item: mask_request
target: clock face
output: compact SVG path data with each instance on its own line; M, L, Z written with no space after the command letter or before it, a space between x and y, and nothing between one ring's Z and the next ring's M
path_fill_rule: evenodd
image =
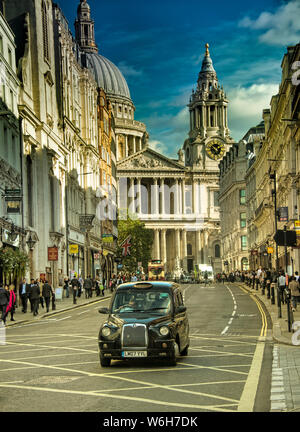
M225 146L223 142L217 139L213 139L207 143L206 147L206 151L209 157L214 160L217 160L222 158L225 152Z

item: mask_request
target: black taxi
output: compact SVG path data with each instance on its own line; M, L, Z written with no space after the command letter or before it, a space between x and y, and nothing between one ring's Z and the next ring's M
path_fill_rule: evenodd
M112 297L109 308L100 308L98 313L109 314L107 320L101 325L98 338L100 363L103 367L110 366L112 359L124 360L142 358L150 358L165 359L169 365L176 365L176 344L180 355L184 356L188 355L189 339L189 324L181 290L178 284L171 282L144 282L132 282L119 285Z

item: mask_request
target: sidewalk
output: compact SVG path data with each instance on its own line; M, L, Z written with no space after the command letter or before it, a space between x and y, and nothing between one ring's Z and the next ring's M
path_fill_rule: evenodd
M27 313L22 313L22 306L18 306L15 311L14 316L15 321L10 321L10 312L8 315L6 321L6 327L17 325L24 323L30 322L33 320L49 317L58 313L71 309L81 307L87 304L97 302L102 299L111 298L111 292L107 290L104 292L104 296L96 296L93 291L93 297L86 299L83 291L80 298L77 297L77 303L73 305L73 298L71 294L69 298L64 297L62 300L56 300L56 309L52 311L52 304L50 300L49 312L47 314L45 304L43 309L40 304L39 309L39 313L35 318L30 311L30 303L28 299L27 308Z
M291 332L288 331L287 304L281 304L281 318L278 317L279 315L277 303L277 289L275 289L275 304L272 304L270 299L267 298L267 290L265 290L264 296L261 289L256 290L251 288L244 283L238 283L251 294L256 296L265 306L270 315L273 325L273 338L276 342L288 345L296 346L292 341L292 337L294 333L292 329L292 323L291 326ZM298 305L296 312L292 312L293 322L299 321L299 329L300 327L300 305Z

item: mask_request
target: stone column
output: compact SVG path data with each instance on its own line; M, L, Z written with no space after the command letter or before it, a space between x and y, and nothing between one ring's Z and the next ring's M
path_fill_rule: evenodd
M182 213L184 216L185 212L185 181L186 180L182 179Z
M163 217L165 213L165 190L164 185L164 181L163 177L160 181L161 198L161 213Z
M166 229L162 229L161 232L161 247L162 245L161 252L162 250L161 258L164 264L165 264L167 260L166 249Z
M160 259L160 248L159 229L155 229L154 232L154 251L155 255L154 259Z
M128 137L129 136L125 135L125 157L128 157L129 154L128 149Z
M135 155L136 151L136 136L133 136L133 152Z
M175 233L175 250L176 250L175 254L175 258L177 258L178 257L181 261L181 256L180 239L180 229L178 228L176 228Z
M187 271L187 233L185 229L183 229L182 232L182 251L183 269L185 271Z
M135 213L135 191L134 178L130 178L130 186L129 195L130 199L129 204L129 210L131 213Z
M175 188L176 190L175 195L174 212L177 216L180 212L180 194L179 185L179 181L177 178L175 181Z
M200 255L201 239L201 235L200 230L199 230L195 232L195 242L196 246L195 257L195 262L196 264L200 264Z
M158 215L159 213L159 191L158 180L156 179L154 179L154 192L155 208L155 214Z
M141 178L138 178L137 181L137 190L138 206L137 211L139 214L142 213L142 208L141 185Z

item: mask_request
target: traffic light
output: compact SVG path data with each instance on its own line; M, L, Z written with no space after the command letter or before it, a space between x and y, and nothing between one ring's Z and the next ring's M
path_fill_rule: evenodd
M293 230L287 230L286 233L286 243L285 245L284 239L285 231L283 230L277 230L276 234L274 236L274 240L278 246L296 246L297 242L296 236L296 232Z

